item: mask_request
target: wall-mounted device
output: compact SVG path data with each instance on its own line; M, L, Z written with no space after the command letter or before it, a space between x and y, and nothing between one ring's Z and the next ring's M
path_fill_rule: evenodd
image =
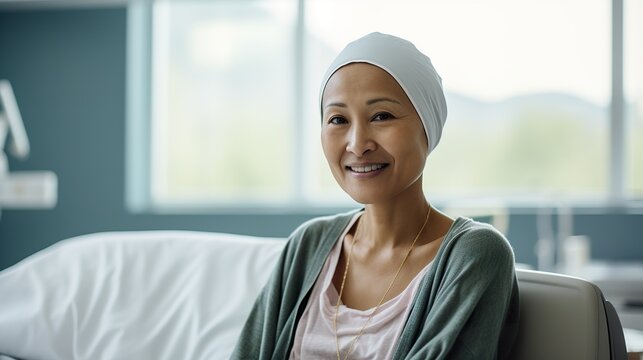
M30 145L16 100L10 83L6 80L0 80L0 209L17 208L25 209L40 208L54 208L57 202L57 178L54 172L48 171L32 171L10 172L7 156L4 150L8 139L8 148L13 156L20 159L26 159L30 151Z

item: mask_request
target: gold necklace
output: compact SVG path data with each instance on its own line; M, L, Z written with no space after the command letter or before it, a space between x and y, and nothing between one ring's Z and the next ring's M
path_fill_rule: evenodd
M397 278L421 234L423 231L428 221L431 211L431 207L430 205L424 222L420 230L415 237L415 238L395 274L387 289L370 315L365 323L361 328L357 336L352 341L344 360L347 360L352 352L355 344L362 334L366 327L382 304ZM335 309L333 322L337 351L337 359L341 360L337 330L337 317L345 283L354 246L357 239L357 230L349 251L340 289Z

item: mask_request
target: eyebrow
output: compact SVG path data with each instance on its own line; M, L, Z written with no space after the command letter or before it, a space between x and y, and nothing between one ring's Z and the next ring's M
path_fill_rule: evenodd
M377 98L366 101L366 105L371 105L380 102L391 102L402 105L401 104L400 102L394 99L383 97L379 98ZM335 106L336 107L347 107L345 103L338 102L334 102L326 105L326 108Z

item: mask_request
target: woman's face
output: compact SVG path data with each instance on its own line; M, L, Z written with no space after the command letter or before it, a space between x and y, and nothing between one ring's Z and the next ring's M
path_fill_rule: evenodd
M391 199L415 184L421 186L421 177L429 150L428 144L420 118L403 90L394 78L381 68L365 63L352 63L341 68L332 75L325 88L322 99L322 125L321 138L323 150L334 177L345 192L358 202L364 204L373 204Z

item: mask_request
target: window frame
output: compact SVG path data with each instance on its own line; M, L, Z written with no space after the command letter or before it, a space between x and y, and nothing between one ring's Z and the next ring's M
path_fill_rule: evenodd
M281 204L256 203L156 204L151 193L151 174L152 144L151 133L152 80L153 8L155 0L136 0L128 3L127 14L127 52L126 177L126 208L133 213L252 214L310 214L343 211L360 205L328 205L313 203L304 196L304 176L300 170L292 172L293 193L289 200ZM630 213L643 213L643 198L637 198L628 192L627 185L624 76L624 0L611 0L611 41L611 98L609 106L609 145L608 186L606 197L601 200L567 199L559 200L549 199L541 201L515 199L509 197L452 201L449 197L433 199L436 204L447 207L483 208L496 207L499 203L517 213L530 212L537 208L563 205L586 210L591 213L598 208L624 211ZM306 0L296 0L297 5L295 33L293 38L295 54L294 63L294 109L293 124L296 134L302 134L304 125L296 119L303 117L303 97L305 66L305 10ZM292 160L296 169L305 169L305 159L302 151L294 151ZM295 149L303 149L304 136L294 136L291 140Z

